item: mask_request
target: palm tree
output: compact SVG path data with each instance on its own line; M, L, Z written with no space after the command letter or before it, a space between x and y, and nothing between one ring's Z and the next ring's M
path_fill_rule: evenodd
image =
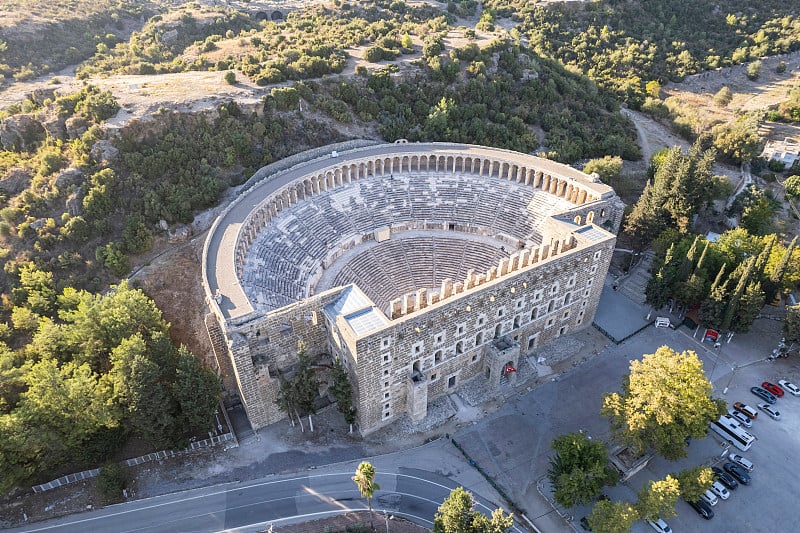
M371 500L375 490L380 490L380 486L374 481L376 473L372 464L366 461L362 461L359 465L352 479L357 485L360 492L361 496L367 499L370 516L370 526L374 531L373 517L371 504Z

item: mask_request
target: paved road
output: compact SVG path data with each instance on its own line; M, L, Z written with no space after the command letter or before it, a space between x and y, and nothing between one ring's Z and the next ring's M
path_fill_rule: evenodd
M367 506L351 478L353 470L341 467L341 471L290 476L282 478L221 485L127 503L13 530L31 532L41 531L111 533L134 532L178 532L253 531L267 529L271 523L275 525L312 520L351 510L366 510ZM422 470L400 467L394 472L378 472L376 479L381 488L373 500L373 508L377 511L407 518L424 527L432 527L432 519L441 503L458 484L443 476ZM497 506L478 496L477 509L488 516Z

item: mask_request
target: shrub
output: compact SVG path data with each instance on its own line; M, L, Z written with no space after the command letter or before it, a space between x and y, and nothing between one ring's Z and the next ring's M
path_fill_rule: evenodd
M762 66L762 62L760 60L756 60L749 64L746 70L746 74L749 79L753 81L757 80L760 76Z
M109 464L101 469L97 479L96 487L97 491L104 501L108 503L123 500L123 491L126 487L128 483L128 474L123 467L117 464Z
M733 97L732 91L726 86L724 86L715 94L713 99L715 106L720 107L724 107L728 105L731 101Z
M236 75L234 71L228 71L224 76L224 78L225 82L231 85L237 84L236 83Z

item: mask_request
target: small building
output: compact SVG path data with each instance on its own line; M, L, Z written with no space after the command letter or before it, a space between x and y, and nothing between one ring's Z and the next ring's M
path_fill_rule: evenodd
M782 140L778 141L771 140L767 142L761 156L765 159L778 161L783 163L787 169L792 167L800 158L800 144L793 138L787 137Z

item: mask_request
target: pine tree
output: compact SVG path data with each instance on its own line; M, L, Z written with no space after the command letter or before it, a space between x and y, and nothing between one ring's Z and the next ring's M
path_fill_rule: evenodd
M697 247L699 236L696 236L691 246L687 252L686 256L681 263L680 274L680 281L686 281L689 277L692 271L694 264L695 257L697 253Z
M727 298L727 290L728 278L721 284L717 283L720 277L719 274L713 285L709 296L702 304L699 314L699 318L703 324L713 329L720 330L727 306L726 302ZM724 270L724 264L720 271L720 275Z
M797 242L797 236L795 236L786 249L778 262L773 269L764 287L766 301L772 301L781 289L783 280L793 252Z
M730 296L728 302L720 327L720 331L727 331L731 330L731 326L738 310L740 299L746 287L749 282L755 268L756 260L756 256L750 256L744 263L739 265L732 273L729 279L735 279L737 272L741 272L738 282Z
M760 278L763 274L775 242L776 242L776 235L772 234L766 238L766 242L761 252L758 254L754 270L755 276Z
M759 282L755 281L749 283L745 291L739 300L736 314L731 325L731 330L740 333L744 333L748 332L750 326L757 317L764 305L764 293Z
M332 374L333 383L330 389L333 396L336 401L339 412L343 414L345 421L349 424L352 432L352 426L356 420L356 411L352 403L352 387L350 383L347 371L341 360L337 357L334 362Z
M702 270L710 243L706 240L704 247L700 257L696 263L694 272L697 273ZM704 277L706 276L701 276Z

